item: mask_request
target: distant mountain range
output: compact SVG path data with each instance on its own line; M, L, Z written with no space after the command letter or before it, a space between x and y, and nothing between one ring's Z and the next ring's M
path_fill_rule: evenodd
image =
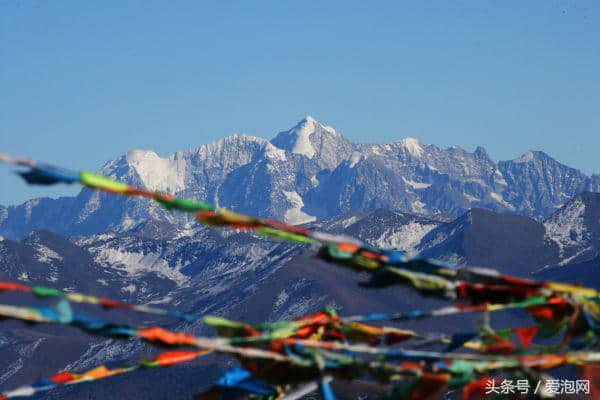
M407 138L390 144L354 144L332 129L307 117L291 130L283 132L270 141L239 134L163 160L153 152L133 151L106 164L100 172L132 184L208 201L240 211L304 223L321 230L355 236L375 246L394 248L461 264L492 267L517 276L580 282L600 288L596 272L600 267L600 192L600 176L588 177L540 152L529 152L519 159L494 163L480 147L473 154L458 148L442 149ZM168 212L146 200L128 199L84 189L77 197L31 200L21 205L0 209L0 278L94 293L137 303L154 304L199 315L214 314L249 321L276 320L313 312L326 305L334 305L343 314L432 308L444 304L400 287L375 290L357 286L369 277L315 260L304 246L266 240L247 233L207 228L179 215ZM65 367L81 370L109 361L129 362L146 356L153 350L137 341L116 341L83 335L73 330L3 322L0 339L0 385L7 388L31 381ZM53 391L43 398L54 399L104 398L115 395L153 399L169 398L186 399L207 386L228 363L212 358L209 364L201 361L188 368L177 367L161 374L151 371ZM411 329L453 332L473 323L475 316L402 325ZM144 325L157 321L126 314L101 312L102 316ZM171 327L201 334L211 333L199 323L173 323ZM84 306L78 310L92 315L96 311Z
M281 219L294 224L326 219L351 212L369 212L380 208L422 215L443 214L458 216L472 208L479 207L498 212L522 215L540 220L550 215L574 196L584 191L600 192L600 175L589 177L577 170L564 165L542 152L529 152L514 160L494 162L481 146L471 153L457 147L443 149L408 138L387 144L352 143L333 128L322 124L308 116L291 129L277 134L271 141L247 135L235 135L164 159L151 151L136 150L111 160L101 168L100 173L129 183L186 197L200 199L242 212ZM34 199L17 206L0 207L0 235L10 238L24 238L31 230L48 229L65 236L94 234L109 231L124 231L151 218L183 226L188 220L181 216L171 214L143 200L122 198L83 189L78 196L55 199Z

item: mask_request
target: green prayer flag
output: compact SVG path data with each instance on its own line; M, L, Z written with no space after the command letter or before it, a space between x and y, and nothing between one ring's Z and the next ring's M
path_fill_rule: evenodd
M128 185L120 182L115 181L109 178L87 172L88 171L80 171L80 180L83 185L93 188L98 189L106 190L119 193L125 193L129 187Z
M444 290L447 283L445 279L430 275L423 274L402 269L391 267L386 269L399 277L400 277L410 281L413 286L418 289L429 290Z
M275 330L270 333L270 337L275 339L279 339L288 338L292 336L296 333L297 327L291 324L290 324L286 326Z
M354 263L368 269L375 269L380 265L377 261L358 255L352 258Z
M167 200L158 198L155 200L160 203L163 207L170 210L172 209L187 212L193 213L201 211L213 211L216 209L213 205L199 201L184 199L175 198L171 200Z
M458 388L463 386L469 382L477 379L474 369L471 363L463 360L454 360L449 368L452 374L452 377L448 384L448 388Z
M219 317L213 316L206 316L202 319L206 324L212 327L242 328L246 325L239 322L233 321Z
M278 238L279 239L293 241L298 243L317 244L318 242L313 239L303 236L288 232L283 231L276 229L268 227L257 227L256 232L265 236Z
M63 293L60 291L53 288L38 286L31 288L31 292L36 296L41 297L62 297Z
M496 332L496 334L505 340L508 340L511 334L513 329L511 328L505 328L507 329L503 329Z

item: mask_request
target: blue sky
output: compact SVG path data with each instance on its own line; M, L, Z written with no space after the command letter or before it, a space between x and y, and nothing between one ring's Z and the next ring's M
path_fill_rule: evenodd
M338 130L352 140L386 142L409 136L444 147L459 145L469 151L482 144L495 160L515 158L530 149L544 150L560 161L589 173L600 173L598 158L600 140L600 3L596 1L415 1L411 2L319 1L290 2L182 1L6 1L0 2L0 149L74 168L98 169L105 161L134 148L153 149L163 156L239 132L270 138L309 114ZM6 166L0 166L0 204L15 204L32 197L75 193L75 188L37 189L23 185Z

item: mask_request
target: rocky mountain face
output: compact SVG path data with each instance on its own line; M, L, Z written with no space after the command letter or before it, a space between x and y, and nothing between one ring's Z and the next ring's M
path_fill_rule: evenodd
M111 289L115 286L112 279L101 266L94 262L93 257L89 252L68 240L49 231L34 231L20 243L4 239L0 241L0 279L4 280L29 282L33 284L46 285L58 284L64 289L82 291L99 289L101 295L113 295L118 294Z
M544 221L544 225L547 238L553 242L558 246L559 252L560 264L575 263L593 258L597 256L600 248L600 194L596 193L584 192L570 200L563 208Z
M351 143L333 128L324 125L307 116L290 130L278 133L271 141L247 135L235 135L164 159L151 151L136 150L110 161L101 168L100 173L136 185L185 197L203 200L242 212L281 219L293 223L304 223L354 212L370 212L380 208L414 214L431 215L440 213L458 216L472 208L478 207L497 212L522 215L541 220L550 215L581 191L600 191L600 176L587 177L582 173L558 162L542 152L529 152L517 159L495 163L481 146L471 153L458 147L443 149L408 138L387 144ZM170 213L144 199L128 199L83 189L78 196L55 199L34 199L18 206L0 207L0 235L14 239L26 237L32 230L48 229L65 236L94 234L110 231L122 232L150 218L183 227L190 218Z

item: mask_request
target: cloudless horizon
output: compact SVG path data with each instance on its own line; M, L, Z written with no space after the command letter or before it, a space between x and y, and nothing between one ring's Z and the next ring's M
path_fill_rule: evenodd
M134 149L149 149L165 156L240 132L269 139L290 128L308 114L355 142L389 142L409 136L443 148L457 145L469 151L482 145L495 161L513 159L530 150L540 150L589 175L600 172L597 153L600 146L600 3L593 1L522 1L390 2L373 3L353 1L309 2L172 2L132 0L100 2L52 1L0 2L0 150L76 169L97 170L107 161ZM79 187L29 187L13 174L13 167L0 164L0 205L17 204L34 197L76 194Z

